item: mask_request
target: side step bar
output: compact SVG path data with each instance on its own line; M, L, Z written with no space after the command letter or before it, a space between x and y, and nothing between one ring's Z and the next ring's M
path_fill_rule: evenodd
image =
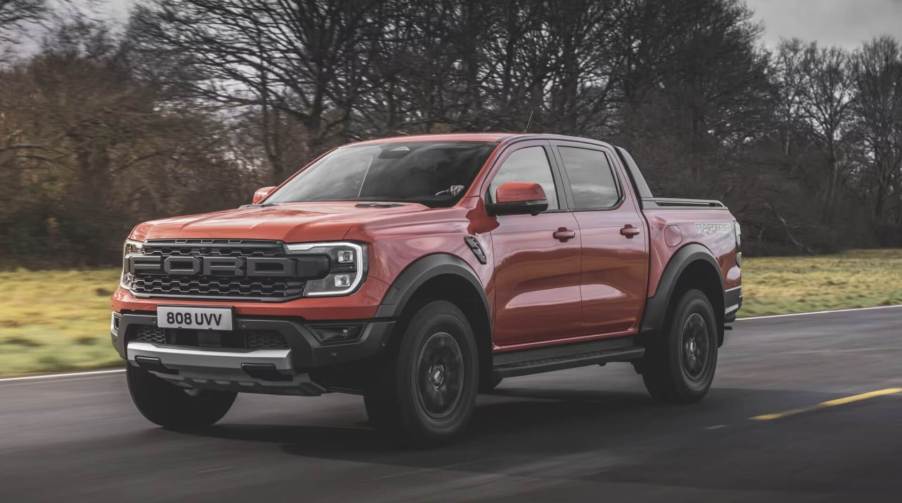
M628 361L644 357L645 348L638 346L629 346L631 347L615 348L582 353L561 355L532 360L519 361L497 365L493 369L494 376L503 378L519 376L604 363L611 362Z

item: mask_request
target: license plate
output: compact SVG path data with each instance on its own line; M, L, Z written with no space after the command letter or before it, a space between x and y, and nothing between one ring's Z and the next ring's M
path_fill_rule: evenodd
M199 308L193 307L159 306L157 310L157 325L161 328L185 328L205 330L212 330L231 331L233 327L233 314L230 308Z

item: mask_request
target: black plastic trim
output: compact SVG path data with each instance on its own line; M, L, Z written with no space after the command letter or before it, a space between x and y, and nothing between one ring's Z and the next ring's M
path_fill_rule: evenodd
M691 199L669 198L643 198L643 207L652 207L660 209L725 209L726 207L722 202L715 200Z
M293 377L283 374L276 369L275 365L268 364L244 363L240 366L245 373L254 378L266 381L291 381Z
M465 242L479 262L483 265L487 263L487 257L481 245L476 237L472 236L465 236L464 238Z
M683 271L691 264L699 260L706 262L715 270L721 286L719 291L723 291L721 272L717 261L708 249L698 243L689 243L675 253L664 270L657 288L655 295L647 300L645 311L642 322L640 334L656 333L662 329L666 320L667 313L675 287Z
M359 339L350 343L324 345L318 341L310 326L327 323L323 321L308 321L290 318L273 318L241 317L234 320L234 328L242 330L271 330L279 332L284 338L291 349L292 364L295 370L299 371L323 367L365 359L379 354L387 345L395 323L393 320L347 320L348 323L367 323ZM127 339L130 325L143 325L156 326L156 314L122 312L118 337L113 336L113 345L122 358L126 358Z
M622 163L626 167L626 171L634 190L637 195L641 205L641 200L646 199L653 198L653 195L643 175L632 157L627 150L621 147L614 147Z
M735 321L739 309L741 309L743 300L741 287L736 287L725 291L724 296L725 315L724 317L726 322L731 322Z
M636 344L633 337L624 337L615 339L565 345L506 353L495 354L493 373L496 378L513 377L617 361L629 361L644 357L645 348Z
M617 337L619 338L605 339L596 341L560 344L538 348L494 353L494 364L498 366L511 365L527 362L555 358L562 358L607 350L622 349L635 346L635 341L633 337Z
M394 318L399 317L417 289L431 279L443 275L455 275L469 282L479 294L479 298L491 321L491 310L483 286L469 265L462 259L454 255L443 253L438 253L423 257L415 261L404 270L390 287L376 313L375 318Z
M139 355L135 357L135 363L140 367L146 370L167 374L178 374L178 370L171 369L164 366L159 358L158 358Z

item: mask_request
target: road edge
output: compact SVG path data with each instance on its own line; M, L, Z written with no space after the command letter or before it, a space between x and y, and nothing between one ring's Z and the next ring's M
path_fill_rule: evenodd
M735 321L744 321L753 320L770 319L799 316L807 316L825 314L877 310L881 310L898 308L902 308L902 304L894 304L894 305L866 307L858 308L847 308L797 313L791 313L771 315L766 315L747 317L740 317Z
M69 372L65 373L47 374L32 375L15 377L0 378L0 383L11 382L19 382L57 379L71 377L86 377L119 373L125 372L123 368L118 368L112 369L87 371Z
M0 378L0 383L32 381L57 379L64 378L74 378L113 374L125 372L121 367L116 369L109 369L89 371L34 375L16 377ZM769 319L836 313L892 309L902 308L902 304L894 304L896 305L867 307L861 308L850 308L797 313L791 313L775 315L767 315L737 318L736 322Z

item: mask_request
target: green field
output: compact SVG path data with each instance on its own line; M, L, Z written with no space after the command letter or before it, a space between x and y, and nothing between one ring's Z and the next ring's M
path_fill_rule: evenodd
M120 360L111 346L108 332L110 296L118 281L118 269L76 271L30 271L0 272L0 290L4 295L0 300L0 376L119 366ZM752 316L842 308L902 304L902 250L859 250L836 255L813 257L785 257L746 259L744 266L744 304L740 316Z
M103 367L118 365L121 361L111 346L109 333L110 297L118 282L119 270L104 269L76 271L30 271L0 272L0 289L3 293L0 303L0 374L11 375Z
M742 317L824 310L902 304L902 249L886 249L882 250L855 250L840 254L811 257L774 257L747 259L743 264L743 284L744 304L740 313Z

